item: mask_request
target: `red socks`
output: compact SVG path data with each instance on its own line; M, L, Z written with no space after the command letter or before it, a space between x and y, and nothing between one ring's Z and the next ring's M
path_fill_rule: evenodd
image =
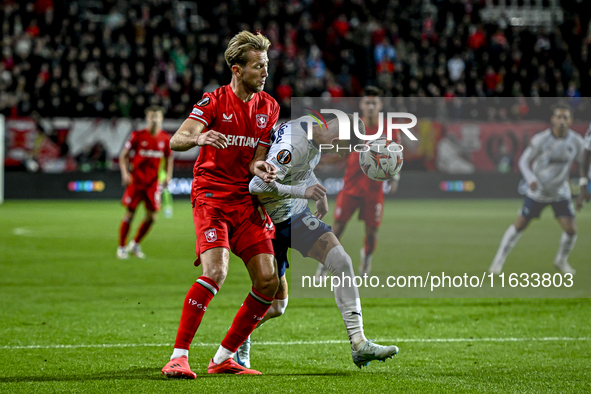
M181 317L174 348L184 349L188 350L202 319L207 307L219 289L218 285L211 279L202 275L192 286L187 293L183 307Z
M232 324L221 344L226 349L232 352L236 352L239 346L245 341L255 328L257 324L264 316L272 304L273 299L263 295L252 288L251 291L236 315Z
M150 222L144 221L139 228L136 236L134 240L135 240L136 243L140 243L141 239L146 235L150 228L153 222L151 220Z
M129 230L130 226L130 222L128 220L124 219L123 219L120 226L119 233L119 245L121 246L125 246L127 237Z

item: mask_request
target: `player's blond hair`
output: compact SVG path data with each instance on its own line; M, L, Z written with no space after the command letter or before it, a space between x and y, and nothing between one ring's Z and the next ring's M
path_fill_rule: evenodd
M230 68L235 64L237 64L244 67L248 63L247 54L250 50L260 51L267 51L271 44L269 39L260 33L254 34L245 30L235 35L229 42L224 55L226 62Z

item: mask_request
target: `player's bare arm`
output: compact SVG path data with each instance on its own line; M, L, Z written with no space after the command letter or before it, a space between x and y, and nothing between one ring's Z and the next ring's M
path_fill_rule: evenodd
M170 148L175 151L186 151L197 146L211 145L212 146L219 149L223 149L227 147L228 140L224 134L211 130L204 132L205 126L204 124L198 121L190 119L186 119L177 131L172 137L170 141Z
M591 195L588 190L588 175L589 167L591 164L591 151L585 149L583 155L582 161L579 167L580 177L580 183L579 181L580 188L580 192L578 197L576 201L576 210L580 211L584 202L589 202L591 199Z
M130 150L124 147L124 148L119 157L119 165L121 173L122 181L122 185L125 186L129 185L131 182L131 175L129 171L129 156Z
M172 178L174 165L174 157L172 154L167 158L166 159L166 178L163 184L163 187L167 187L170 182Z
M257 176L265 182L270 183L276 178L277 170L273 165L265 161L266 156L267 154L268 148L260 145L258 145L253 159L249 165L249 170L252 175Z

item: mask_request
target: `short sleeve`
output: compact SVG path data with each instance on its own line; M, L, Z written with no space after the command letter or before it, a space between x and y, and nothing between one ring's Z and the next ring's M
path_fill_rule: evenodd
M125 142L124 147L124 149L129 150L136 150L137 142L137 134L136 132L132 132L129 139Z
M210 127L215 120L216 114L215 108L217 104L215 97L209 93L204 93L203 98L194 105L192 110L188 117L188 119L196 120L202 122L206 127Z
M277 122L279 117L279 107L277 103L273 100L273 108L270 115L266 121L266 125L263 131L259 140L259 144L268 148L271 144L271 133ZM257 125L259 121L257 118ZM261 117L258 114L257 117Z

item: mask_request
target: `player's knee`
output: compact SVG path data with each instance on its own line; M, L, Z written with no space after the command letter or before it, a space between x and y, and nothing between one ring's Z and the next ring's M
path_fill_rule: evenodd
M352 261L351 257L347 254L342 245L334 246L328 253L325 261L325 265L328 270L334 275L338 275L343 272L348 272L351 267L352 269Z
M222 286L225 280L227 273L226 271L222 269L222 267L217 266L207 267L203 266L203 276L205 276L211 279L212 280L220 287Z
M253 284L253 287L258 291L264 295L272 297L274 296L277 290L279 283L279 279L275 271L274 273L262 274L258 275Z

